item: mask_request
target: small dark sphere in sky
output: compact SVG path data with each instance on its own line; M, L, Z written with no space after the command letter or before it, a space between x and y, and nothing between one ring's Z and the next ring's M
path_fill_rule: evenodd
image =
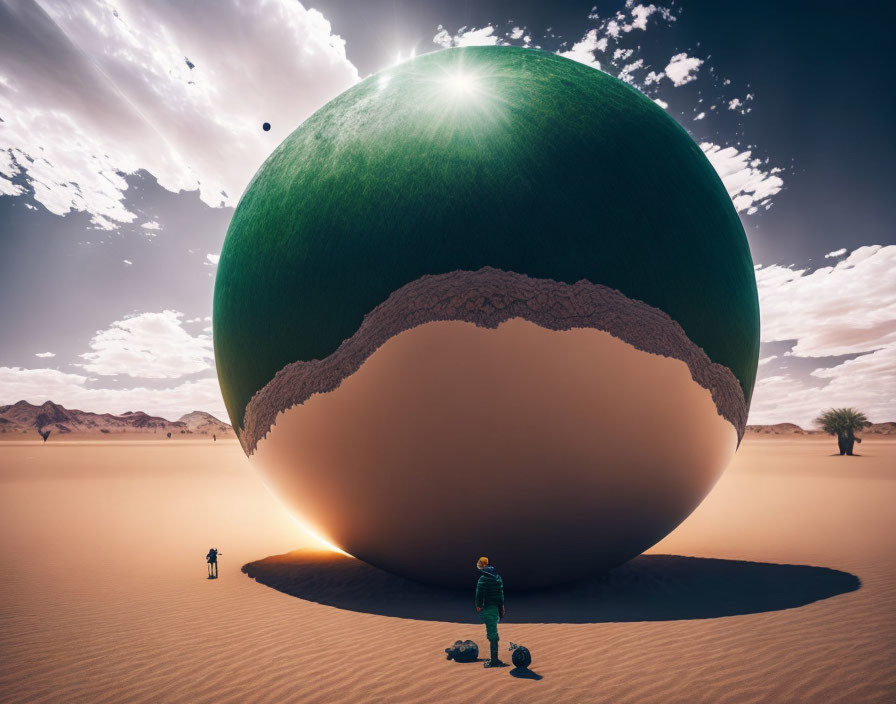
M269 131L271 128L271 126L269 122L264 122L262 127L264 131Z

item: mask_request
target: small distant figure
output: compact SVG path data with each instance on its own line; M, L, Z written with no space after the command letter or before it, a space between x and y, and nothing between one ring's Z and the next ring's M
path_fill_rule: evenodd
M43 442L46 442L51 433L51 430L45 430L47 431L38 430L39 433L43 439Z
M172 434L170 433L172 432L167 432L167 438L170 439Z
M262 126L263 130L267 132L268 131L270 131L271 127L270 123L268 122L264 122Z
M208 565L208 579L217 579L218 575L217 566L217 559L220 553L218 552L216 548L211 548L206 557Z
M476 565L480 575L476 588L475 597L475 608L481 619L486 626L486 633L490 646L490 659L483 663L484 668L505 666L498 656L499 637L497 623L505 617L505 611L503 584L501 577L495 572L495 568L490 565L487 557L480 557Z
M213 441L216 442L216 434L213 434Z

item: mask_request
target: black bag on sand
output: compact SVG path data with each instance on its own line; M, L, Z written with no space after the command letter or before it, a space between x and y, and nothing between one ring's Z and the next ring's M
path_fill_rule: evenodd
M470 640L463 641L457 640L453 646L445 649L447 655L446 659L450 660L453 659L457 662L467 663L468 662L474 662L478 660L479 652L478 645L474 642Z
M531 656L530 652L526 647L510 642L509 650L512 651L512 662L514 666L523 669L528 668L531 663Z

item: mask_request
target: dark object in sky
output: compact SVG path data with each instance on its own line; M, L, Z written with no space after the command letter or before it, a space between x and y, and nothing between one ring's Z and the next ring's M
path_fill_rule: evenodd
M474 642L470 640L463 641L457 640L453 646L445 649L447 660L454 660L460 663L477 662L479 653L478 645Z
M195 65L194 63L190 61L187 57L184 57L185 62L189 69L193 69Z
M512 651L512 662L515 667L527 669L531 663L531 656L530 652L526 647L510 642L509 650Z
M271 126L269 122L264 122L262 127L264 131L269 131L271 128Z
M43 439L44 442L46 442L48 438L51 433L51 430L45 430L47 431L38 430L39 433Z

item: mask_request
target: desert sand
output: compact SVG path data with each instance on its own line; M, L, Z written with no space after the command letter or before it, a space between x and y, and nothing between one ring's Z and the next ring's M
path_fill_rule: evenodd
M605 581L542 595L508 596L507 622L501 625L502 649L510 639L532 650L534 679L444 660L444 647L470 637L485 646L484 631L442 593L401 592L395 580L336 555L328 557L265 489L235 441L3 443L0 447L0 700L7 702L464 702L892 702L896 696L896 534L892 520L896 494L896 441L866 438L855 458L832 456L837 446L830 438L747 437L726 473L700 507L675 532ZM244 564L298 549L306 550L279 560L284 592L259 583L240 572ZM208 582L203 556L211 545L221 550L220 579ZM470 602L475 575L471 559Z

